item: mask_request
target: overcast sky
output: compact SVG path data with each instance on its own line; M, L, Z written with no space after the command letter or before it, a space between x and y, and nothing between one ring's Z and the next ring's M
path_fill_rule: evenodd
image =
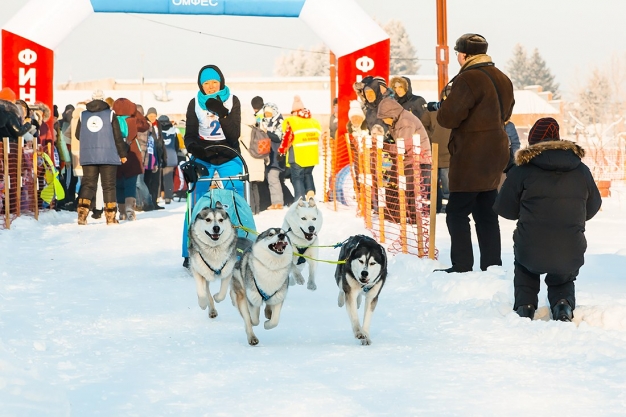
M138 78L142 72L146 78L194 78L202 64L213 63L221 67L227 77L250 75L272 76L276 58L289 50L258 46L200 35L150 22L146 19L158 20L169 24L216 35L289 48L310 47L322 42L315 32L298 19L213 16L184 16L95 14L82 23L56 50L55 80L58 84L69 80L80 81L107 77L120 78ZM463 33L476 32L486 37L489 43L489 51L497 65L503 68L517 42L530 50L537 48L555 75L565 94L576 86L577 80L583 80L592 66L604 64L614 53L626 54L624 19L626 12L626 0L577 0L448 0L448 34L450 46ZM368 13L384 24L393 17L404 22L421 61L421 74L435 74L436 16L436 0L356 0ZM27 0L0 0L0 25L4 24ZM453 60L450 65L450 75L458 72L458 64ZM64 22L50 22L51 27Z

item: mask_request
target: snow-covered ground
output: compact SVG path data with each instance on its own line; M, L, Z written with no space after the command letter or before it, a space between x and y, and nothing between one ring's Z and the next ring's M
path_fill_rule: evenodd
M550 322L543 289L537 320L520 319L512 310L512 222L502 221L504 267L464 274L431 273L434 267L448 266L449 240L443 215L438 216L437 235L440 263L399 254L390 259L390 274L372 321L372 346L363 346L353 338L345 309L338 308L333 264L321 264L315 293L302 286L291 287L278 328L268 331L258 327L259 347L248 346L241 317L228 299L217 305L219 316L212 320L198 307L193 280L181 266L180 239L185 203L174 203L161 212L138 213L138 221L111 227L90 218L87 227L77 227L75 213L45 213L39 220L19 218L9 230L0 231L0 416L506 416L539 415L624 416L626 411L626 201L616 191L595 219L588 223L589 250L577 284L577 306L574 323ZM331 244L364 231L362 221L348 208L337 212L324 208L325 221L320 243ZM266 212L256 217L258 229L282 225L282 213ZM322 249L320 258L336 260L338 249Z

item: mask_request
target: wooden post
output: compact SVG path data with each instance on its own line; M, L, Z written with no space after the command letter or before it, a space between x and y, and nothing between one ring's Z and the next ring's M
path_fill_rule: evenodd
M431 184L430 213L429 236L429 240L428 257L435 260L436 221L438 190L438 143L432 143L431 146L432 159Z
M421 192L421 181L423 177L420 167L421 165L421 140L419 134L413 134L413 141L414 146L413 151L413 166L414 206L416 222L416 233L417 241L418 257L422 258L425 254L424 233L422 211L418 209L418 197L420 205L423 204L423 200Z
M372 203L372 186L373 186L371 170L371 160L372 136L367 136L364 138L365 142L364 150L365 172L365 213L364 211L365 219L365 224L366 228L371 229L372 227L372 215L371 211Z
M10 186L9 163L9 142L6 136L3 140L4 174L4 186L5 202L4 206L5 214L5 225L6 229L10 229L10 199L9 190Z
M383 160L383 141L384 137L382 135L378 135L376 139L377 158L376 159L376 174L378 195L377 193L378 201L379 238L379 243L385 243L385 215L384 215L386 204L386 199L385 188L383 182L382 164Z
M22 181L22 166L23 150L24 140L21 136L18 141L18 145L17 150L18 151L17 158L18 156L17 163L17 179L16 183L17 187L16 216L19 217L21 214L21 203Z
M33 192L34 200L33 198L34 210L34 216L36 220L38 220L39 212L39 206L38 208L39 200L38 191L39 187L38 174L38 153L35 148L33 151L33 169L32 173L33 177Z
M331 115L332 113L332 108L335 98L337 98L336 92L337 72L336 62L337 62L335 54L331 50L330 55L330 68L329 66L330 72L330 89L331 95L330 99L331 107Z
M358 205L361 216L365 217L365 177L364 148L365 138L361 136L357 142L358 161L359 167L358 183L359 189L359 200Z
M350 172L352 178L353 188L355 193L355 197L357 202L357 207L358 205L359 197L358 186L355 173L355 167L354 156L351 144L350 135L349 133L346 133L345 136L349 162Z
M407 240L407 225L406 216L407 214L406 193L407 182L404 170L404 165L405 143L403 138L396 139L397 156L398 178L398 189L400 224L400 237L402 252L404 254L408 253Z

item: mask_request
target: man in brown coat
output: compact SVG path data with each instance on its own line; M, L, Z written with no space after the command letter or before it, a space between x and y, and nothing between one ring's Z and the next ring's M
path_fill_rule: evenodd
M437 118L441 126L452 129L449 145L451 155L449 173L450 196L446 209L446 221L451 238L451 255L452 267L445 272L466 272L472 270L474 262L469 217L470 212L475 222L480 252L480 269L484 270L493 265L501 265L501 242L498 218L492 208L496 198L500 178L509 158L508 138L503 123L510 118L514 106L513 87L509 78L494 66L490 56L486 55L488 45L485 38L476 34L465 34L456 41L455 49L461 69L458 75L452 80L449 96L441 103Z

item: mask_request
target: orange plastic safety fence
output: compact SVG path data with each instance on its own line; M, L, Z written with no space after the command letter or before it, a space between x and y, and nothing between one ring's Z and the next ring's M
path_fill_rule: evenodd
M392 144L368 136L358 137L347 135L349 159L349 164L337 174L335 181L335 195L338 202L356 209L357 213L364 218L365 225L381 243L385 243L390 253L405 253L414 254L420 257L428 257L430 244L430 194L431 160L419 149L419 140L413 140L414 145L407 149L402 141Z
M36 157L33 150L29 145L23 146L21 142L10 141L6 139L0 139L0 229L9 228L12 222L19 216L26 216L37 217L38 213L44 209L44 204L39 195L45 184L43 163L40 158Z

